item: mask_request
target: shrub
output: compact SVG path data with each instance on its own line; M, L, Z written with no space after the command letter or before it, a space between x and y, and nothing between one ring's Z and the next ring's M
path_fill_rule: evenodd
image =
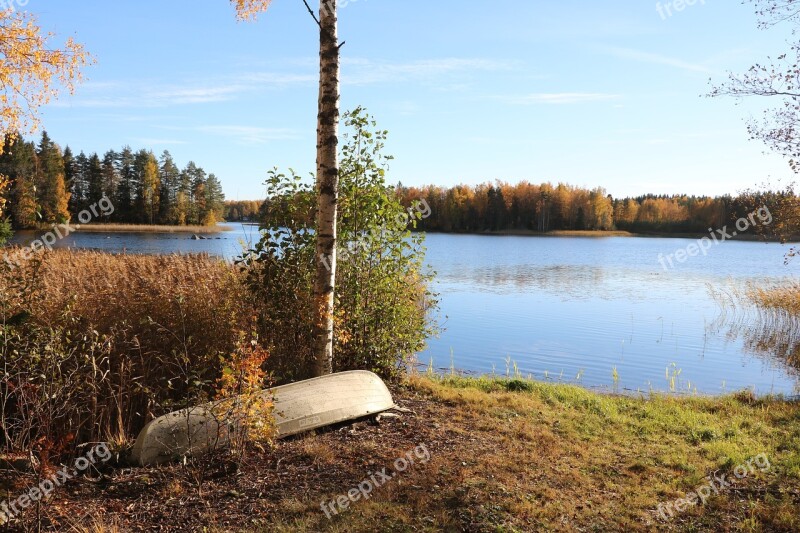
M0 219L0 245L1 245L8 241L13 235L11 225L8 219Z
M341 152L334 342L334 371L368 369L388 378L396 377L415 354L424 348L425 339L435 332L427 316L436 305L436 296L427 288L432 276L424 271L424 236L410 233L420 214L403 208L393 188L386 185L386 171L391 157L381 155L387 132L375 129L376 123L360 108L344 115L346 131ZM292 171L288 175L272 170L267 181L268 199L262 240L240 260L259 308L260 334L270 346L272 368L283 378L300 379L310 376L314 352L312 317L315 253L314 222L315 190Z

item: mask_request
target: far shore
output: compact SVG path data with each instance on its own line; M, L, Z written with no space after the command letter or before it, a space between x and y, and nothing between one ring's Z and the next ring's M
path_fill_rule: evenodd
M546 237L581 237L598 238L621 237L657 238L698 239L710 237L709 233L648 232L637 233L620 230L603 231L599 230L557 230L545 232L518 229L512 230L465 232L449 232L425 230L425 233L435 234L456 235L511 236ZM780 243L781 239L777 237L752 234L740 234L725 240ZM800 242L800 236L794 236L786 241L787 244Z
M231 228L217 225L215 226L203 226L193 225L187 226L128 224L85 224L76 226L79 232L104 233L186 233L201 234L217 233L225 231L230 231Z

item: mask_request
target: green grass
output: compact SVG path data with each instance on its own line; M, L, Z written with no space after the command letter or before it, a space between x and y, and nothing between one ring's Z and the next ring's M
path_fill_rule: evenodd
M680 397L653 394L649 398L599 394L574 385L557 385L516 378L466 378L450 375L412 380L413 386L431 395L437 401L454 403L468 415L472 426L495 428L489 440L492 452L489 473L518 490L507 495L508 506L524 510L523 516L538 517L532 522L519 521L515 526L524 531L533 523L554 529L562 529L555 516L575 509L575 501L586 499L593 501L592 508L579 511L577 522L587 527L601 523L634 530L655 528L682 530L692 523L701 529L711 524L717 530L798 530L797 495L800 484L800 405L777 398L755 398L746 392L720 397ZM703 485L712 472L731 474L735 467L760 454L766 454L772 464L766 472L758 471L741 480L741 487L712 499L707 506L695 506L663 524L654 512L660 503L668 503ZM560 488L555 499L544 503L524 502L524 495L563 485L566 478L571 481L568 489ZM515 482L512 474L521 462L529 467L522 468L545 482ZM565 462L564 469L554 468L553 462ZM513 524L518 521L507 515L503 520Z
M262 531L494 531L499 532L558 531L799 531L800 471L800 405L777 398L755 398L747 392L721 397L653 395L648 398L600 394L577 386L543 383L521 378L467 378L449 374L412 377L408 390L429 400L433 415L421 423L433 426L435 435L452 435L452 443L431 450L433 460L421 474L407 481L411 488L392 487L391 492L357 504L346 513L330 521L318 516L317 495L298 503L292 511L277 514ZM712 474L732 476L733 468L760 454L767 454L771 468L756 470L727 490L666 520L657 515L658 504L669 504L702 486Z
M158 517L164 502L182 498L199 513L188 518L212 531L301 532L442 531L517 532L540 531L720 531L787 532L800 530L800 404L777 398L756 398L747 392L721 397L658 395L639 397L601 394L573 385L543 383L521 378L466 378L455 375L415 376L393 390L395 401L413 411L400 418L373 425L364 423L280 442L262 457L251 457L237 475L206 488L206 501L193 496L192 477L177 469L145 474L150 479L168 478L170 483L140 485L136 502ZM320 511L320 503L347 492L379 467L386 466L421 442L430 450L430 462L413 467L330 520ZM762 453L769 457L770 469L758 469L700 505L691 506L666 520L657 515L658 504L669 504L704 485L711 474L731 476L735 467ZM97 493L79 500L125 509L128 500L104 501L105 495ZM250 510L232 525L226 513L240 513L244 507ZM133 523L144 515L115 517ZM144 472L132 471L133 483ZM231 489L241 496L231 500Z

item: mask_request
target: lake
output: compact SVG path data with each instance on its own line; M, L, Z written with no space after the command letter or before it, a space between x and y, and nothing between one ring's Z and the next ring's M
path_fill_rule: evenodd
M796 265L784 266L785 246L755 242L728 241L711 247L705 256L688 257L684 263L659 261L696 241L690 239L490 236L429 234L427 262L436 273L435 289L442 296L439 322L444 330L419 357L421 365L481 374L518 375L544 380L576 383L588 387L632 392L664 391L718 394L749 388L758 394L781 393L794 396L800 388L798 371L777 354L760 348L740 324L730 324L709 288L720 289L752 280L784 281L792 279ZM209 240L192 240L188 234L72 233L56 246L134 253L208 253L232 259L246 243L259 239L255 226L226 224L232 230L210 235ZM23 232L15 237L17 243L29 242L35 235Z

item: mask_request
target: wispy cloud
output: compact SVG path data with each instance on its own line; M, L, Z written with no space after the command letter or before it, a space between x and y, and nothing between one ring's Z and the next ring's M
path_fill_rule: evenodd
M134 140L138 143L149 146L179 145L189 144L187 141L173 139L147 138L135 138Z
M628 59L640 62L671 67L692 72L707 73L713 72L711 69L703 65L689 62L679 59L654 53L647 52L628 48L611 46L603 46L598 49L606 52L611 55L624 59Z
M247 83L251 88L254 86L264 87L281 88L293 85L316 85L318 81L318 73L311 71L307 73L287 73L265 72L255 72L242 75L239 79L242 83Z
M465 73L507 70L513 69L516 63L503 60L492 60L473 58L448 58L417 60L406 62L394 62L378 61L361 58L348 58L343 61L342 72L342 80L343 84L358 85L392 83L423 80L427 81L440 80L448 75L459 73Z
M157 104L191 104L223 101L230 100L235 95L246 89L243 85L237 84L230 85L193 87L179 87L167 88L151 92L144 97L151 99Z
M536 93L519 96L505 96L500 98L508 103L518 105L554 105L577 104L605 101L616 99L621 96L615 94L601 93L565 92L559 92L557 93Z
M64 107L105 108L154 108L222 102L233 100L247 93L255 93L266 90L277 90L301 86L314 87L318 81L316 67L309 65L297 65L298 72L277 72L269 71L236 73L216 82L200 81L188 81L182 84L161 84L138 81L132 82L113 80L89 83L79 88L79 96L64 99L54 102L53 106ZM493 60L461 58L424 59L405 62L392 62L353 58L343 59L343 70L342 83L352 85L365 85L395 83L402 81L446 84L456 74L513 69L513 63Z
M60 107L117 108L153 108L225 101L230 100L247 88L243 85L234 83L185 85L181 86L171 85L158 87L133 83L129 84L114 83L111 82L88 87L81 91L81 97L67 98L57 101L53 105Z
M294 130L283 128L266 128L237 125L207 125L194 128L197 132L223 137L231 138L243 144L266 144L272 141L289 140L295 140L301 138L300 134Z

